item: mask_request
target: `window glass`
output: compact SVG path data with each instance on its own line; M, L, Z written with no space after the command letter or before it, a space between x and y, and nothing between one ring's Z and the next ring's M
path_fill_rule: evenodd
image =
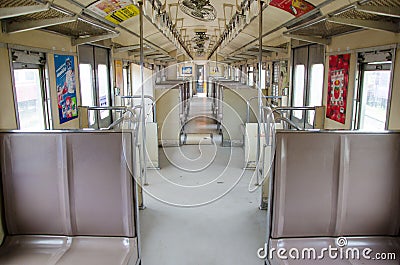
M129 89L128 84L129 84L128 79L129 78L128 75L128 68L123 68L123 95L125 96L129 95L128 92Z
M293 106L298 107L300 107L304 105L303 101L304 99L304 90L305 70L305 65L296 65L295 68L294 78L293 95ZM293 115L298 118L301 119L303 118L303 111L299 110L295 110L297 111L293 111Z
M387 113L387 106L390 86L391 70L381 71L365 71L364 74L362 92L362 100L360 118L360 129L368 130L373 131L385 130L386 119Z
M79 64L79 73L81 88L80 86L81 96L81 101L83 106L93 106L95 105L93 92L93 85L92 66L89 64ZM95 123L95 119L93 111L89 111L89 124L92 125Z
M322 64L314 64L311 66L310 81L309 103L309 106L321 106L322 104L323 85L324 79L324 65ZM313 111L309 111L308 120L309 125L314 123L315 112Z
M254 83L253 69L254 69L251 65L249 68L248 66L248 84L249 86L253 86L254 84Z
M99 102L100 106L109 106L109 92L108 73L108 69L107 65L103 64L99 64L98 67L99 97ZM109 111L100 111L100 116L102 120L110 115Z
M265 89L266 87L266 71L267 70L263 69L261 71L261 89Z
M16 92L16 98L17 104L20 129L25 130L41 130L45 129L45 121L43 105L42 90L40 78L40 69L15 69L14 72L14 77Z

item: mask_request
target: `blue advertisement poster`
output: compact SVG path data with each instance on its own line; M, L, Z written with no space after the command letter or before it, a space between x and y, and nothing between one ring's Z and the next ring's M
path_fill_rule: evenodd
M192 67L182 67L182 75L192 75Z
M56 80L57 91L58 99L58 110L59 114L60 124L67 122L78 117L77 105L76 88L76 82L74 64L74 56L66 55L59 55L55 54L54 57Z

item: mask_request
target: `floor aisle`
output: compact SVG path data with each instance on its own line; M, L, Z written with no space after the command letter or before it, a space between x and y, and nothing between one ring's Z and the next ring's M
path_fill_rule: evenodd
M186 145L179 147L168 147L159 149L161 170L148 170L148 181L150 185L146 187L145 202L146 209L140 212L142 243L143 265L263 265L263 261L257 257L257 250L264 245L266 234L266 211L259 210L261 190L252 193L248 192L248 187L253 171L244 171L244 150L239 147L221 147L216 140L212 144L196 145ZM211 100L207 98L193 97L190 103L190 111L188 117L191 121L185 126L185 133L210 133L217 136L216 124L214 120L202 117L202 115L211 116Z
M260 198L260 191L253 193L247 191L252 171L246 171L236 186L222 198L201 207L187 208L168 205L146 194L145 199L146 210L140 211L142 238L143 265L198 265L202 264L213 265L263 265L262 261L257 258L256 251L265 243L266 212L258 209ZM193 203L205 202L228 190L237 180L242 173L243 148L226 148L218 147L218 155L211 165L202 171L191 172L185 171L194 163L182 162L181 167L186 167L184 171L169 163L165 155L161 151L161 171L148 170L148 179L151 185L146 188L154 196L158 196L163 200L171 203L189 205ZM198 154L198 146L183 146L186 156ZM172 156L181 154L179 148L174 147L164 151ZM170 182L185 186L205 185L198 189L177 187ZM230 157L230 164L228 169L222 170L227 164L226 156ZM218 174L218 179L213 180ZM210 156L205 155L204 159Z

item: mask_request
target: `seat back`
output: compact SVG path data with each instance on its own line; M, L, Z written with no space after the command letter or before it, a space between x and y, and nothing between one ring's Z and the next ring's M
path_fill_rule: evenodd
M133 179L130 173L132 155L131 150L130 137L124 136L131 133L106 132L48 132L44 133L0 133L1 162L6 226L8 234L15 235L37 234L44 235L91 236L135 237L135 201Z
M277 132L277 138L276 157L274 179L274 186L272 226L271 237L276 239L282 238L354 236L398 236L400 229L400 133L366 134L343 132Z
M45 234L62 235L72 233L68 227L67 211L68 207L67 192L68 185L66 177L67 173L62 134L50 134L46 135L38 134L24 134L1 134L2 176L5 212L5 219L8 233L12 235L25 234Z

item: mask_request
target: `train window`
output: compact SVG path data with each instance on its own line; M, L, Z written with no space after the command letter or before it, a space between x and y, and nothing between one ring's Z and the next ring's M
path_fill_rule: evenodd
M324 65L322 64L314 64L311 66L310 77L310 85L309 100L308 105L311 106L321 106L322 104L322 91L324 80ZM310 112L308 116L308 123L313 125L315 113L314 112Z
M263 64L261 72L261 89L266 89L266 66L267 65Z
M31 69L14 69L14 78L16 93L16 97L18 113L19 123L19 129L26 130L41 130L46 129L45 122L45 116L42 92L40 69Z
M94 98L95 98L93 93L93 76L92 74L93 70L91 64L79 64L79 75L81 83L81 101L83 106L91 106L95 105ZM92 112L89 112L89 125L93 125L95 122L95 117Z
M108 71L108 69L107 65L103 64L99 64L98 67L98 71L99 91L99 100L100 106L108 106L110 105L109 94ZM100 113L101 119L104 119L110 115L109 111L101 111Z
M384 51L375 51L359 53L358 56L359 68L359 77L358 88L355 94L356 110L354 119L354 128L372 131L378 131L387 129L388 107L391 89L392 69L392 54L394 54L393 50L388 50Z
M292 106L299 107L303 106L304 92L305 69L305 65L296 65L294 73L293 97L293 102ZM301 119L303 118L303 112L301 111L295 110L297 111L293 111L293 114L296 118Z
M252 66L248 66L247 77L248 75L248 86L253 86L254 84L254 74L253 76L254 72L253 74L254 70L254 67Z
M129 83L130 85L129 78L129 66L123 68L123 92L125 96L129 95L130 94L129 91Z
M371 130L385 130L386 117L387 111L387 106L389 93L391 72L390 70L380 70L378 71L366 71L363 76L363 81L362 94L361 96L362 100L360 116L360 129Z
M12 50L12 54L13 62L12 66L13 72L13 79L15 90L16 112L18 123L18 128L24 130L38 130L49 129L51 128L50 109L50 101L48 88L45 81L45 65L46 59L44 53L26 51Z

